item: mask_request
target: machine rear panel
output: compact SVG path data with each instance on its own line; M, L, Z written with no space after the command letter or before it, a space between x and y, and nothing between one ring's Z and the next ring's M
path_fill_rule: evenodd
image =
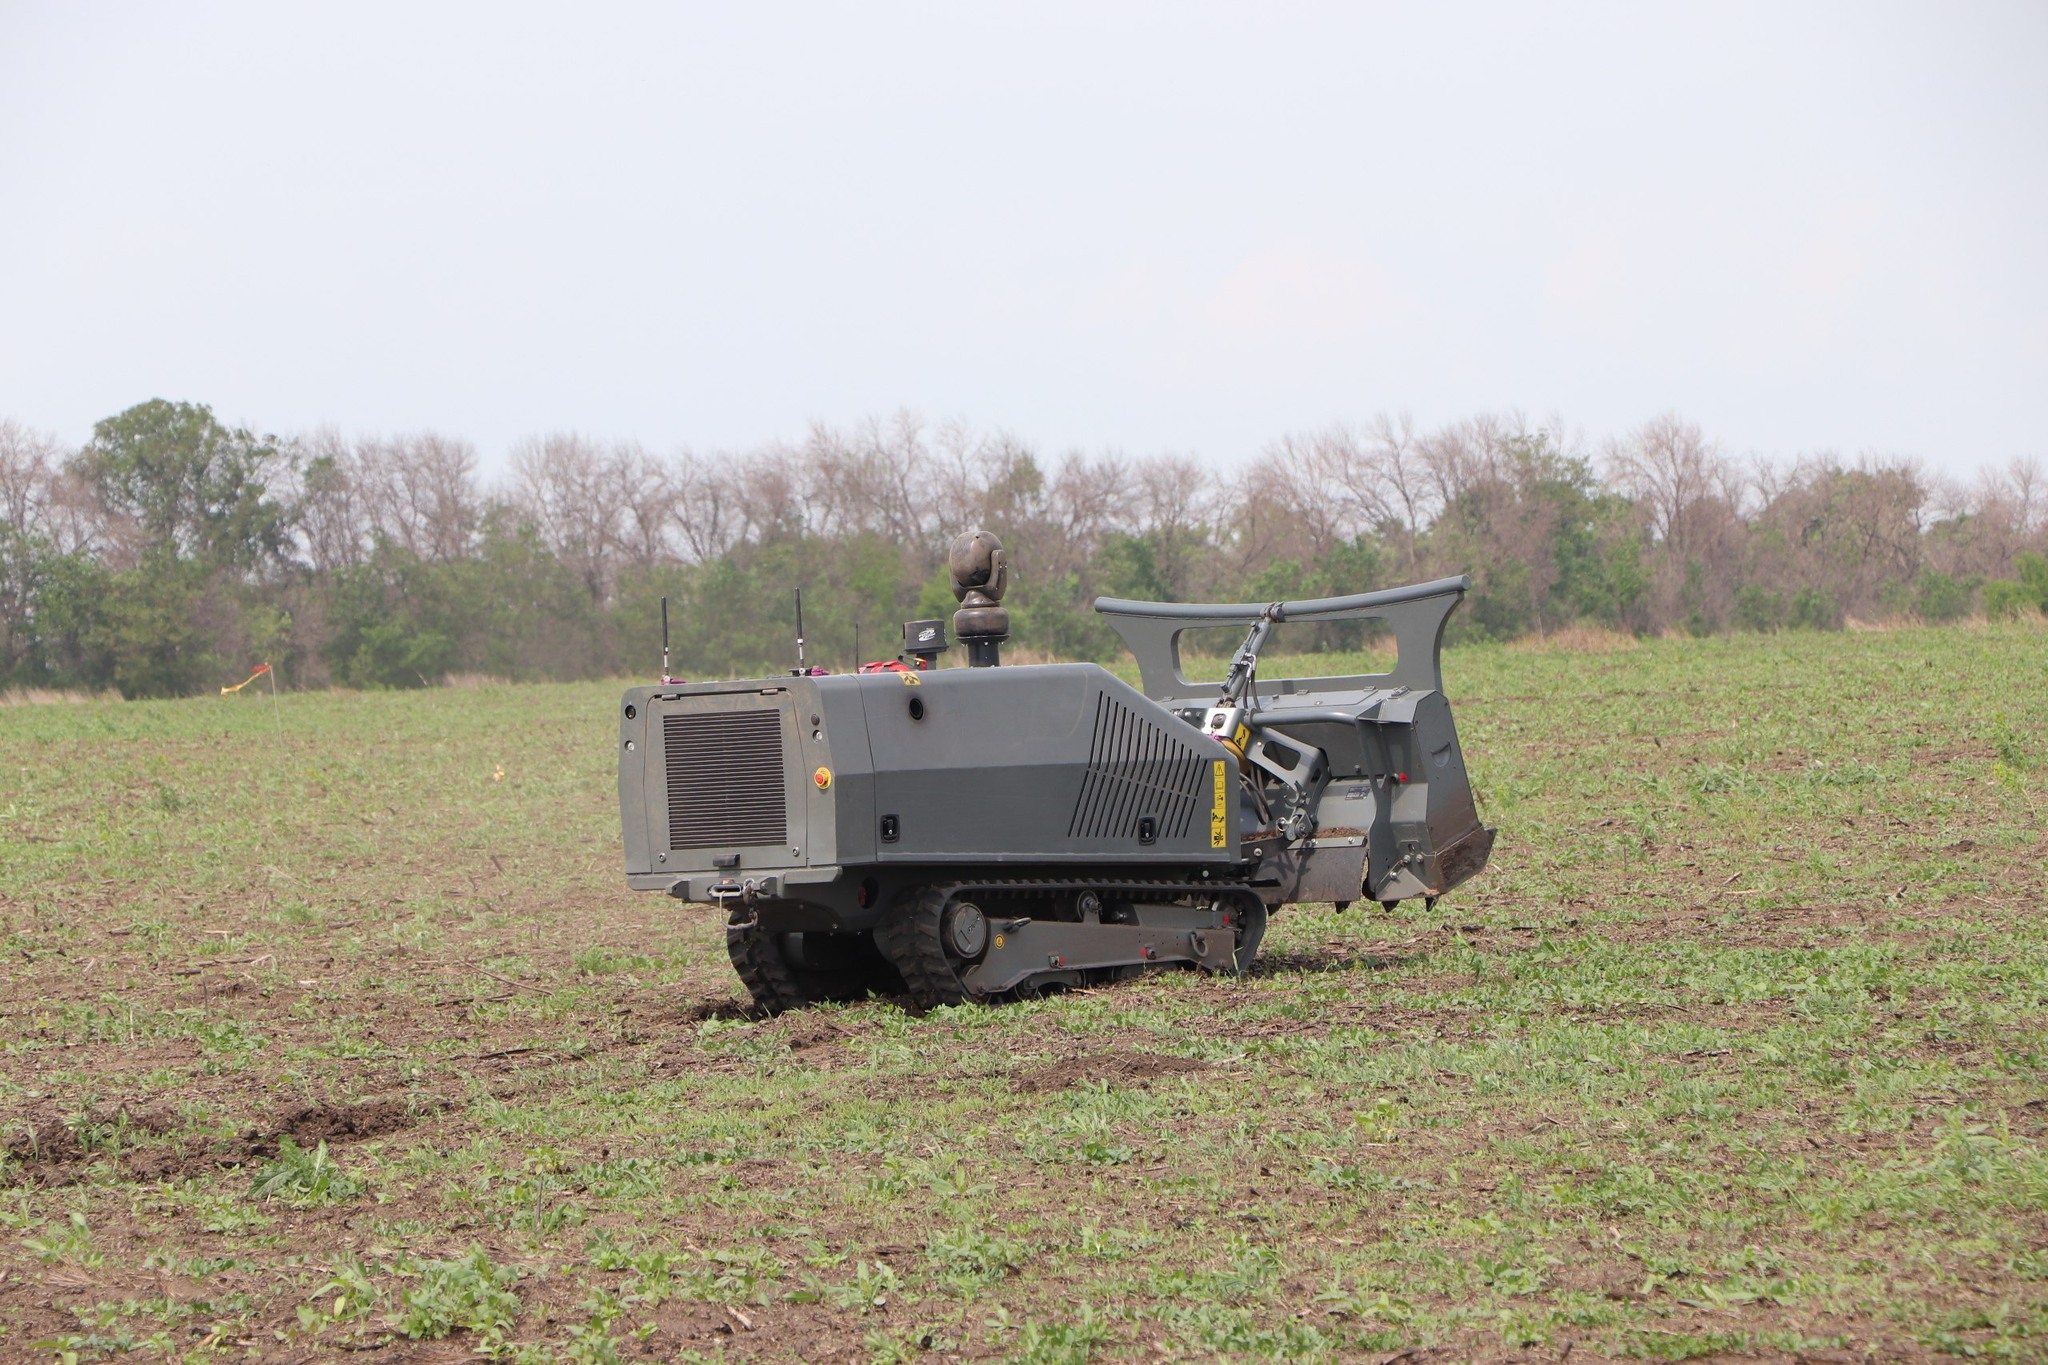
M668 848L673 851L747 845L780 845L789 841L784 779L783 715L780 709L760 709L702 713L669 713L662 717L668 812Z

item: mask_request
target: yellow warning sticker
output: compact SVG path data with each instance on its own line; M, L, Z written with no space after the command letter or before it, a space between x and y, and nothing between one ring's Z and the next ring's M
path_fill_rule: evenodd
M1217 760L1214 764L1214 791L1211 824L1211 847L1220 849L1226 846L1226 799L1227 795L1226 760Z

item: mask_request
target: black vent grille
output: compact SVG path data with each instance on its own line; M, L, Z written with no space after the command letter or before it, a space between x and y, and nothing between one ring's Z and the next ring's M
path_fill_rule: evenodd
M1158 838L1170 840L1186 836L1209 789L1207 764L1203 754L1167 730L1106 694L1099 694L1090 759L1070 825L1070 838L1136 839L1140 819L1149 815L1157 820Z
M682 850L783 844L788 840L781 710L764 709L669 715L663 717L670 850Z

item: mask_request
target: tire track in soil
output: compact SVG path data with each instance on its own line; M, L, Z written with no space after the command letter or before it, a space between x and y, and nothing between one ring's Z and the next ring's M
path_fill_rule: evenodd
M268 1121L253 1124L233 1138L189 1140L166 1149L139 1143L124 1151L111 1151L133 1134L159 1139L175 1132L177 1121L162 1109L132 1111L124 1106L93 1109L69 1121L46 1106L20 1121L21 1132L3 1148L13 1168L0 1175L0 1184L68 1185L84 1179L96 1158L109 1157L122 1178L140 1182L161 1182L235 1168L278 1156L285 1139L307 1148L322 1142L343 1143L390 1135L447 1111L452 1106L439 1096L426 1100L416 1097L369 1100L353 1104L306 1104L295 1107Z

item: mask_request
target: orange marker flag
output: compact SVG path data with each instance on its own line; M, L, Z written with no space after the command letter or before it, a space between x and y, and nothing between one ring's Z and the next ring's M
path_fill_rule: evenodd
M231 686L223 686L220 690L223 696L238 692L257 679L271 671L271 664L263 663L255 666L250 676L241 683Z

